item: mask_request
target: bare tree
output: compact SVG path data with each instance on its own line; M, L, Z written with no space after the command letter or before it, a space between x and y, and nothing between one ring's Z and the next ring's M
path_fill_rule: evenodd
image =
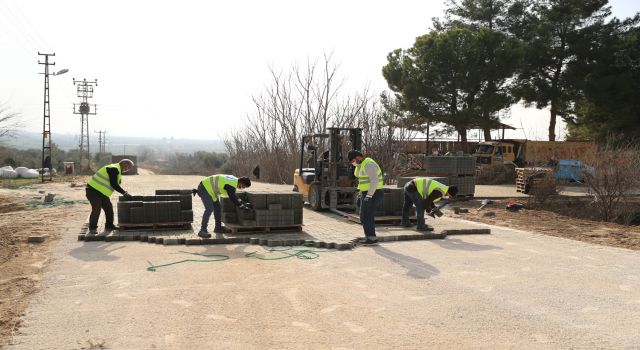
M630 198L634 191L637 191L640 184L640 147L637 143L628 141L615 137L609 137L600 147L590 162L586 164L583 172L586 184L594 197L592 205L599 213L602 221L625 221L631 207Z
M388 117L381 104L372 98L367 87L357 94L342 94L343 81L338 74L338 65L334 64L331 54L325 54L322 59L314 60L307 59L305 66L294 65L289 71L281 71L270 66L271 81L262 94L253 97L254 111L246 116L245 128L229 134L225 141L233 171L242 174L248 174L256 165L260 165L261 179L268 182L281 183L291 183L294 170L299 160L301 136L305 134L322 133L330 126L341 127L362 127L364 136L363 143L366 152L382 162L386 172L396 168L396 158L393 153L398 147L394 142L394 137L406 137L407 133L393 127L389 127L385 121Z
M11 137L18 130L22 127L22 121L19 113L10 112L9 108L0 104L0 139L4 137Z

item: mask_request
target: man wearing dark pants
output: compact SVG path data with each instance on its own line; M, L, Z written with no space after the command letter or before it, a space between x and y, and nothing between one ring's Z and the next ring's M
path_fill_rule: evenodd
M435 208L435 204L439 201L446 195L453 199L457 193L457 189L455 185L450 187L428 177L417 178L407 183L404 187L404 192L405 198L402 211L402 225L405 227L410 227L411 223L409 220L409 211L414 204L416 208L417 224L417 230L422 231L432 231L433 228L425 224L424 214L426 210L430 212Z
M382 202L384 194L382 189L383 183L383 179L382 172L378 164L372 159L368 157L365 158L361 152L356 150L352 150L348 152L348 158L354 167L354 174L358 181L357 189L360 191L360 220L363 226L365 237L361 242L365 245L374 245L378 242L375 231L375 215L376 207Z
M200 232L197 234L202 238L209 238L212 236L208 232L208 225L211 214L213 213L215 222L214 233L229 233L232 231L227 228L222 226L221 218L221 210L220 197L228 197L237 206L244 210L249 210L252 204L242 202L236 195L236 189L243 189L251 186L251 180L247 177L238 178L231 175L213 175L203 179L199 184L197 190L193 190L194 196L197 193L201 199L205 208L202 219Z
M105 215L105 229L110 230L119 229L114 224L114 216L113 207L109 198L115 190L128 199L132 196L121 188L122 174L126 172L135 165L130 159L124 159L117 163L106 165L99 169L87 183L86 192L86 196L92 207L89 222L89 234L96 234L100 212L104 209Z

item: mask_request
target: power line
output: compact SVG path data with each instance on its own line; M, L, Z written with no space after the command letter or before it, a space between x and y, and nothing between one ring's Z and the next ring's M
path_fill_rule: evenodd
M32 47L33 51L37 51L39 49L39 45L37 41L31 36L28 30L24 30L24 28L19 28L22 27L21 23L6 4L6 3L0 0L0 4L7 10L4 12L8 15L6 17L12 21L16 27L17 31Z
M34 51L33 49L26 47L22 41L17 40L13 40L17 45L17 46L25 52L28 56L32 56ZM0 28L9 38L13 38L13 35L10 30L7 29L2 23L2 21L0 21Z
M28 27L32 29L32 31L35 35L36 39L38 39L42 45L43 43L45 47L49 48L50 46L46 39L45 40L43 36L41 36L39 31L35 28L32 23L24 13L22 10L14 0L10 0L13 5L18 11L20 15L25 21L27 23Z

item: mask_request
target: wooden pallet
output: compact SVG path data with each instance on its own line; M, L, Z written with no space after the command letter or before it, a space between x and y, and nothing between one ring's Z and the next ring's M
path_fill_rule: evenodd
M190 229L192 222L188 221L181 221L179 222L155 223L119 223L120 230L129 231L157 230L173 230L177 229L179 230Z
M521 193L525 193L525 187L527 178L533 175L541 173L545 173L549 174L553 173L553 169L549 168L541 168L536 167L536 168L515 168L516 174L516 191ZM544 178L534 178L531 182L532 187L535 187L536 184L544 181Z
M287 225L265 226L244 226L236 224L225 223L225 227L231 230L231 234L254 233L271 233L294 232L298 232L302 231L302 225Z

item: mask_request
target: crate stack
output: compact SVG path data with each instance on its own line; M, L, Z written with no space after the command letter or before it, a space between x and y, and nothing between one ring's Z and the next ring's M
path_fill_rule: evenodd
M221 198L222 210L222 221L226 224L231 224L246 227L268 227L291 226L299 226L303 224L303 201L302 194L298 193L249 192L237 192L237 196L242 200L252 204L253 210L247 211L239 209L229 198Z
M404 192L403 188L383 188L384 195L382 203L376 208L375 216L398 216L402 215L402 209L404 202ZM360 207L359 202L356 208L356 214L360 214ZM413 208L410 214L413 215Z
M134 196L127 200L121 195L117 204L118 212L118 223L123 226L131 225L142 226L146 225L151 226L159 224L187 224L193 222L192 199L191 190L157 190L156 195L150 196Z

